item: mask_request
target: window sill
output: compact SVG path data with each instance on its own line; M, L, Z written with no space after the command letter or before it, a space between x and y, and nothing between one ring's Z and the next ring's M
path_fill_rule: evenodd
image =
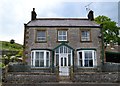
M57 43L69 43L69 41L57 41Z
M79 41L83 43L91 42L93 41Z
M47 43L47 41L35 41L35 43Z
M43 70L50 69L50 67L31 67L32 70L36 70L43 69Z

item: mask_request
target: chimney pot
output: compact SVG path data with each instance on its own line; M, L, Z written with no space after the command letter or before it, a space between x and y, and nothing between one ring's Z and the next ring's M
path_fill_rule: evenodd
M88 19L92 21L94 20L94 13L91 9L88 14Z
M31 20L35 20L37 15L35 11L35 8L33 8L33 11L31 13Z

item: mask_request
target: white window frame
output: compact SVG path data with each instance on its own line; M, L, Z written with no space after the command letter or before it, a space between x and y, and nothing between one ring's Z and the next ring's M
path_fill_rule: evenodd
M90 37L90 30L82 30L81 33L81 41L90 41L91 40ZM84 36L83 37L82 32L85 32L86 35Z
M49 55L49 60L48 67L50 67L50 51L46 50L32 50L31 53L31 66L34 68L46 68L47 66L46 67L47 63L46 65L47 58L46 56L48 51ZM44 54L44 58L43 56L44 62L44 67L40 67L40 63L39 63L39 67L35 67L36 54L36 52L43 52ZM40 62L40 58L39 61Z
M68 56L70 56L70 58L71 60L70 60L70 65L69 66L72 66L73 65L73 54L72 54L72 50L69 48L63 45L63 46L61 46L55 50L55 58L54 61L55 63L54 63L54 66L58 66L59 65L59 63L56 63L56 61L58 59L58 62L60 61L60 55L62 55L63 54L64 55L64 54L67 55L68 58L69 58ZM58 58L56 58L56 55L58 55ZM61 47L63 52L61 52ZM67 63L69 62L67 61ZM58 53L57 50L58 50ZM63 48L62 47L63 47ZM57 65L58 64L58 65Z
M58 30L58 41L68 41L67 40L67 31L65 30ZM66 39L64 40L63 37L65 36L66 37ZM62 39L59 39L60 35L62 38ZM61 36L60 33L60 32L62 32ZM65 35L63 34L64 31L65 33Z
M44 30L37 30L36 35L36 40L37 42L41 42L46 41L46 31ZM39 36L38 37L38 32L45 32L45 37ZM43 39L45 40L42 40Z
M85 67L85 57L85 52L92 52L92 56L93 64L92 69L94 67L98 66L97 65L97 64L96 51L94 50L79 50L78 52L77 50L77 55L78 63L78 67L83 67L84 69L84 67L86 68L90 68L89 67L91 68L89 65L88 67ZM79 52L82 52L82 66L80 66L79 60L80 60Z

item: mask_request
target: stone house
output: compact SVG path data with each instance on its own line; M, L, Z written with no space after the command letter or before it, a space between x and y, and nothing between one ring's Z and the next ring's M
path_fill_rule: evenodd
M42 18L36 18L37 15L34 8L33 7L33 11L31 13L31 21L30 21L26 24L24 24L24 54L26 58L26 62L30 65L32 70L40 71L44 72L47 71L55 73L56 68L58 68L59 77L60 76L69 76L71 68L73 69L73 72L75 72L80 69L80 70L87 69L87 71L97 69L99 65L100 66L102 61L101 58L101 40L99 36L100 36L100 25L96 24L93 20L93 11L89 12L88 17L88 18Z

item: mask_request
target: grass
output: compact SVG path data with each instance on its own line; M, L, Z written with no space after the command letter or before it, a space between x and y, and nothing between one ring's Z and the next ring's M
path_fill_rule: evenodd
M0 41L0 50L6 50L13 51L17 51L22 50L22 45L17 43L11 44L10 42L4 41Z

